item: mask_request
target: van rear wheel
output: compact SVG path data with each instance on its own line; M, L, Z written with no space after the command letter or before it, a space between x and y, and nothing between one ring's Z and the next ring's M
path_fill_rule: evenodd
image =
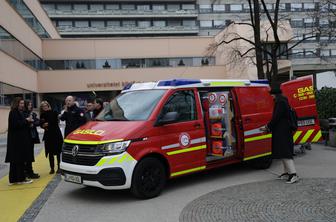
M149 157L140 161L136 167L133 175L131 188L131 192L138 198L147 199L155 197L159 195L163 189L166 182L166 175L164 165L156 158Z

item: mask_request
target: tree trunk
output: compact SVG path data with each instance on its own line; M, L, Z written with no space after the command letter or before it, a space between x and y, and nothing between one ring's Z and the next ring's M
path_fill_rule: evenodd
M265 79L265 76L263 67L262 48L260 33L260 7L259 0L253 0L253 4L254 8L249 10L254 10L254 13L252 13L254 17L254 37L256 56L256 62L258 79Z

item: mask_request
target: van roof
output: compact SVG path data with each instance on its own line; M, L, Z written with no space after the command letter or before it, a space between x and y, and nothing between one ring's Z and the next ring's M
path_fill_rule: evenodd
M230 87L253 86L268 86L268 80L247 80L225 79L173 79L171 80L160 80L156 82L131 83L127 85L123 88L122 92L138 90L153 89L162 89L183 88L189 88L196 87L200 88L205 87Z

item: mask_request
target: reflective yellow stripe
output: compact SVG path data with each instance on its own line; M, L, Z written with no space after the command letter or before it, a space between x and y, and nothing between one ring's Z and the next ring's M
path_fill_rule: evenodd
M105 164L105 162L109 159L105 158L104 158L100 159L100 161L95 165L97 166L101 166Z
M96 145L108 143L123 141L123 139L106 140L104 141L86 141L76 140L64 139L64 142L67 143L74 144L91 145Z
M296 141L302 133L302 131L296 131L293 137L293 142L297 142Z
M119 157L115 157L111 159L110 160L107 164L109 165L114 163Z
M176 172L171 174L171 177L177 176L179 175L186 174L188 173L197 171L202 170L206 168L206 166L200 166L202 167L198 167L182 171Z
M262 154L249 157L244 158L243 160L245 161L257 158L265 156L270 155L273 153L270 152Z
M300 142L301 143L305 143L309 138L314 131L314 129L311 129L307 131L307 132Z
M322 136L321 131L320 129L313 139L312 142L317 142Z
M245 142L249 142L259 140L270 138L272 137L272 134L265 134L267 135L263 135L249 138L245 138L244 140Z
M182 153L194 151L204 149L206 148L206 145L202 145L200 146L192 147L190 148L177 150L175 151L167 152L167 155L173 155Z
M119 158L118 163L123 163L123 161L129 156L125 154L124 156L123 154L123 156Z
M246 84L243 82L230 81L227 81L223 82L212 82L211 81L210 86L243 86Z

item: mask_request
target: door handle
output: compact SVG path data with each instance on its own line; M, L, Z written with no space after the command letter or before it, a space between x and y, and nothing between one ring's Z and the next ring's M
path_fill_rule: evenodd
M193 126L196 128L200 128L201 126L201 124L199 123L195 123Z

